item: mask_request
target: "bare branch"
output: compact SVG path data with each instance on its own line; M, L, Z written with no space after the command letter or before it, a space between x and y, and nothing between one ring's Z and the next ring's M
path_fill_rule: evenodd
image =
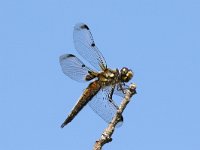
M108 126L103 132L100 139L96 141L95 146L94 144L93 150L101 150L104 144L108 143L112 141L112 138L111 137L114 132L116 126L119 121L121 120L122 114L127 105L130 101L131 97L135 94L136 94L136 86L135 84L131 84L128 89L124 98L122 101L116 114L112 120L109 124Z

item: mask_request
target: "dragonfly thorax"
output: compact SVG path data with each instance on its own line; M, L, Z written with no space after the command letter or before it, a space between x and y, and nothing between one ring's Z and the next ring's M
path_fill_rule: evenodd
M112 70L108 68L106 69L102 72L98 74L98 80L102 82L103 86L106 86L116 84L118 82L118 78L119 72L118 70Z

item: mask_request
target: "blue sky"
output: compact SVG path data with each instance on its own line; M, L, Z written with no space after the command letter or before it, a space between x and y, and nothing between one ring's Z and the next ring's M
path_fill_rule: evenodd
M67 53L72 53L80 57L74 48L72 37L73 27L77 22L87 23L93 34L96 44L105 57L110 68L119 68L126 66L132 69L135 75L132 81L137 84L137 95L133 99L124 112L124 125L115 131L112 142L108 144L103 148L120 150L124 148L129 150L133 149L142 150L150 149L155 150L181 149L186 150L190 149L195 150L200 149L200 118L200 98L199 94L200 76L200 2L196 0L165 0L161 1L155 0L141 0L133 1L129 0L121 1L117 0L105 1L107 0L97 1L87 0L83 1L71 0L48 0L38 1L11 0L0 2L0 92L0 150L42 150L91 149L94 143L100 136L107 124L87 106L83 110L70 124L63 129L59 127L87 85L73 81L62 73L58 60L60 55Z

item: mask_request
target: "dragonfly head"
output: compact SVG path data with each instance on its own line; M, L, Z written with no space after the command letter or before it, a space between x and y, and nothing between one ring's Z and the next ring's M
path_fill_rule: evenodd
M122 82L129 82L133 76L133 74L132 70L129 69L125 67L123 67L120 71L120 78Z

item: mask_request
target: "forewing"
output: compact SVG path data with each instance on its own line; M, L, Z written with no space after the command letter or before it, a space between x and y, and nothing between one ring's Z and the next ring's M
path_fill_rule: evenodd
M85 79L86 75L88 75L88 71L92 71L91 69L86 66L83 62L74 55L70 54L65 54L59 57L61 58L59 59L60 63L63 73L72 79L77 81L79 82L83 82L87 81Z
M108 123L110 123L117 111L118 107L111 98L112 96L112 87L106 87L102 89L93 97L93 98L89 103L89 105L93 110L95 112L104 120ZM123 120L120 120L122 121L118 123L117 126L121 126Z
M129 86L123 83L120 83L116 85L114 90L114 94L119 96L124 97L126 93L127 89L128 91Z
M103 56L96 46L89 28L86 24L82 23L78 23L80 24L76 24L74 28L73 37L75 48L82 57L86 60L94 67L99 71L101 70L105 70L107 67L106 62Z

